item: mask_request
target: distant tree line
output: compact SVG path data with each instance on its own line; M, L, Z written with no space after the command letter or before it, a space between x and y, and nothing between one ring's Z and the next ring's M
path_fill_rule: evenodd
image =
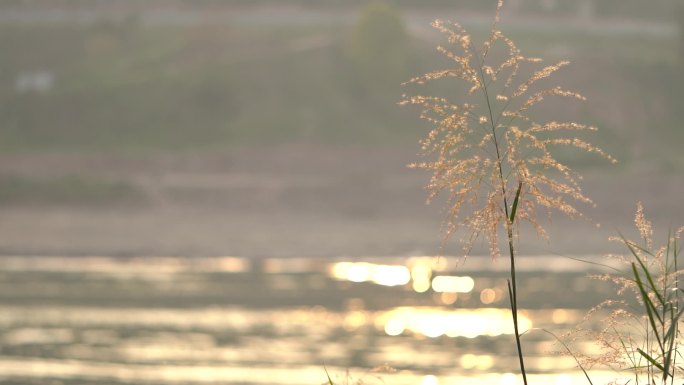
M52 0L48 2L24 0L3 0L0 4L0 9L21 7L26 8L56 8L62 6L70 8L79 7L87 7L120 8L129 7L133 9L160 7L186 6L194 8L203 6L242 5L246 6L270 4L279 5L293 5L317 7L355 7L364 6L374 0L151 0L143 2L136 0L122 0L114 2L107 0ZM507 0L507 6L517 9L523 12L548 12L573 14L577 12L578 7L588 6L596 16L602 17L606 16L644 18L670 18L680 5L682 0L580 0L573 1L556 0ZM382 2L401 7L446 7L457 9L490 12L498 0L383 0Z

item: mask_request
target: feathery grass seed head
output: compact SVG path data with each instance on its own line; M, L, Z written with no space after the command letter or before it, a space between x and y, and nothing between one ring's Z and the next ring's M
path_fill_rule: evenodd
M434 158L431 162L413 163L411 167L431 170L432 176L427 186L430 200L442 193L448 195L449 206L445 227L445 241L463 228L470 232L465 238L465 251L469 250L474 240L481 236L486 238L493 254L498 255L498 233L502 225L516 228L521 221L529 223L541 236L545 236L544 230L537 220L537 212L556 210L573 217L582 216L575 203L592 204L579 187L580 176L552 155L556 147L568 147L595 154L614 163L613 158L592 144L575 136L577 132L596 131L595 127L572 122L537 122L530 110L548 97L584 101L583 95L559 87L539 88L540 83L570 63L563 61L534 70L542 59L524 56L512 40L506 37L498 28L503 1L499 1L494 21L487 39L479 49L475 47L471 36L460 24L436 20L432 26L446 36L448 45L436 48L453 63L450 68L430 72L405 82L404 86L421 85L434 81L459 81L462 85L462 94L467 97L467 102L454 102L444 98L418 95L404 97L400 104L418 106L421 110L420 116L434 126L421 143L422 154ZM518 189L521 185L516 214L512 224L509 211ZM523 72L533 73L529 78L519 79ZM498 58L500 51L504 51L504 58Z

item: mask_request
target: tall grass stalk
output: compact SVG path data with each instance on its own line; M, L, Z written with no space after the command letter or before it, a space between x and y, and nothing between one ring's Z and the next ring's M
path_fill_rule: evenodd
M497 3L495 17L488 37L478 49L467 31L458 24L436 20L432 25L447 37L448 47L439 46L437 50L455 63L452 68L430 72L406 82L405 86L420 85L437 80L458 82L462 88L456 98L440 96L404 95L402 105L416 105L422 108L421 117L434 126L421 142L423 155L437 159L409 165L413 167L432 171L432 177L427 186L430 201L442 192L448 195L444 242L463 229L467 234L462 238L464 255L468 254L480 235L487 239L492 257L500 256L499 233L504 231L510 262L508 289L517 351L523 381L527 385L527 379L518 320L519 311L516 269L516 247L521 222L529 223L542 237L547 235L537 219L537 212L556 210L573 217L582 215L575 207L576 203L592 204L591 200L583 195L578 183L580 176L553 156L554 147L569 147L596 154L614 162L612 157L575 135L580 131L596 131L593 127L569 121L538 121L535 113L539 103L549 98L585 100L581 94L558 87L543 86L545 79L569 63L564 61L538 68L541 59L524 56L512 40L506 37L498 28L503 1Z

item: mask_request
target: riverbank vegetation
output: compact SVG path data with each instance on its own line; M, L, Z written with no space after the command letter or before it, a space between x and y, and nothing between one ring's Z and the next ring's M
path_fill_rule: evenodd
M207 18L208 3L184 10L197 12L197 19L182 19L176 14L155 18L142 7L119 13L96 13L92 20L28 19L0 21L0 84L0 148L3 152L90 149L121 151L174 150L180 148L233 148L241 145L292 142L409 146L415 139L415 122L407 111L396 108L398 84L412 74L426 72L444 63L428 49L439 39L426 25L425 13L414 8L388 7L403 34L385 34L363 26L374 10L351 6L335 11L318 8L301 10L289 17L270 19L268 10L259 12L243 7L216 10L213 18ZM600 12L586 22L559 11L560 22L524 24L525 8L502 22L511 38L532 55L553 59L570 56L576 61L592 62L592 68L575 66L560 76L560 80L571 82L594 102L568 112L578 120L603 128L594 141L627 164L657 148L664 166L681 161L681 154L672 143L683 138L677 125L682 113L672 83L680 81L677 23L656 24L633 13L631 22L612 27ZM475 13L464 25L477 37L487 33L486 15L464 3L464 10ZM378 41L396 52L386 56L365 53L354 41ZM451 8L430 8L436 13L452 14ZM36 5L29 16L48 11ZM371 78L389 78L381 82L365 82ZM557 114L563 108L557 105L548 114ZM390 59L402 59L401 67ZM649 124L648 135L640 128Z

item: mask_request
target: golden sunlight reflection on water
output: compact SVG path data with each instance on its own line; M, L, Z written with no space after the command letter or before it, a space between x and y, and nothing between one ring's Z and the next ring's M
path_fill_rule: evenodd
M306 384L321 384L327 382L326 375L321 366L307 366L295 368L281 367L245 367L239 368L214 365L158 365L152 366L103 363L88 361L62 361L33 359L29 360L9 359L1 358L0 363L3 378L32 373L28 378L58 378L64 381L73 380L96 382L122 381L134 383L201 384L228 384L233 383L297 385ZM518 375L511 373L493 373L470 376L447 373L439 375L425 375L408 371L375 373L371 376L362 374L355 376L355 372L336 367L327 367L332 379L338 383L344 384L346 380L362 380L364 384L425 385L443 385L447 384L470 385L517 385L522 383ZM553 375L543 374L532 374L528 376L531 384L558 385L567 385L585 380L582 375L564 374ZM591 372L595 381L608 381L616 378L605 372Z
M363 282L372 282L379 285L388 286L399 286L408 284L413 279L413 287L416 292L425 292L430 288L439 293L468 293L473 290L475 283L472 277L464 276L436 275L431 281L432 270L428 264L417 264L410 268L400 265L386 265L363 262L345 262L335 263L331 269L331 276L339 280L345 280L358 283Z
M437 377L433 375L427 375L422 378L420 385L439 385L439 381Z
M441 336L475 338L479 336L498 336L504 334L513 334L513 326L509 321L510 311L502 309L485 308L477 309L454 309L450 310L439 308L402 307L385 312L376 315L376 326L379 322L386 334L395 336L407 332L420 334L427 337L434 338ZM532 326L532 322L526 315L520 314L519 321L521 331L529 330Z
M433 278L432 283L432 289L436 292L443 293L447 292L456 293L470 293L473 289L475 284L473 278L466 276L462 277L458 276L447 276L441 275Z
M510 311L506 306L505 279L473 269L462 269L450 259L395 258L355 261L316 259L250 259L233 257L201 258L32 258L12 257L0 259L0 382L95 385L131 383L178 384L323 384L326 380L323 363L336 383L345 384L347 368L355 378L364 378L364 384L432 385L519 384ZM558 385L583 382L572 359L551 354L556 348L546 335L532 331L525 335L531 383ZM585 311L576 307L546 307L522 310L519 321L523 331L536 327L566 329L580 321ZM586 351L593 349L587 340L576 344ZM384 365L392 366L396 371L371 371ZM540 279L534 282L547 290L552 286ZM551 264L528 263L529 268ZM583 282L573 275L567 282Z
M334 264L331 270L332 276L337 279L346 280L357 283L370 281L377 284L385 286L395 286L404 285L408 283L411 277L407 267L398 265L383 265L364 262L340 262Z

